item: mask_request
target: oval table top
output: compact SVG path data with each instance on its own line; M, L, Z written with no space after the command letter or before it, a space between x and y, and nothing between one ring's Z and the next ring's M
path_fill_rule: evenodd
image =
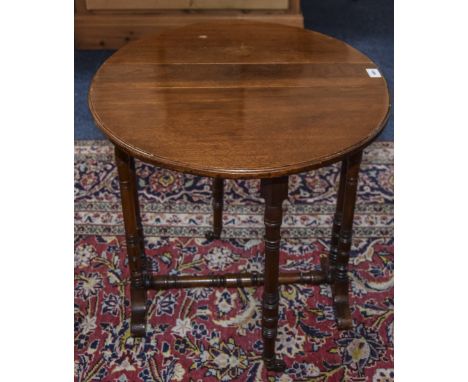
M171 30L127 44L108 59L95 74L89 93L89 106L96 123L112 142L133 156L156 165L179 171L206 176L229 178L270 178L305 171L342 159L344 155L364 147L382 130L388 117L389 97L385 79L381 76L374 77L365 69L378 69L370 59L344 42L322 34L299 28L267 23L238 21L195 24Z

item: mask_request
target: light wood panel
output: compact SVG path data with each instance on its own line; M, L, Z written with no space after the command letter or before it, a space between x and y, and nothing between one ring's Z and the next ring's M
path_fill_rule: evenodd
M133 0L75 0L75 48L80 49L117 49L129 42L140 38L146 35L158 33L170 28L183 26L194 23L218 20L241 20L262 21L294 26L303 27L303 18L300 12L300 0L294 0Z
M252 14L237 14L215 14L171 15L166 14L158 15L93 15L86 14L82 15L78 14L75 17L75 44L77 49L118 49L130 41L136 40L146 35L158 33L170 28L185 26L193 23L206 22L215 20L224 21L236 20L265 21L286 25L301 27L303 26L303 20L302 15L296 14L274 14L270 15Z
M221 1L217 0L131 0L86 0L86 6L88 10L132 10L145 9L149 10L176 9L238 9L251 10L256 9L273 10L286 10L289 6L289 0L225 0Z

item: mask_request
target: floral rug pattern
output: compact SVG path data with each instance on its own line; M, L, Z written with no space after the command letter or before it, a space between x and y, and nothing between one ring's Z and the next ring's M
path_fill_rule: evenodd
M287 372L275 375L267 372L261 360L261 288L198 288L148 292L149 306L147 336L143 339L131 338L129 328L129 277L117 178L111 144L100 141L76 141L75 146L75 381L168 381L282 381L393 381L393 143L376 142L366 150L360 175L350 267L352 314L355 326L349 331L337 331L331 304L331 292L328 286L288 285L280 288L280 316L277 351L287 364ZM263 271L263 202L259 194L259 181L226 181L223 239L211 242L203 239L211 221L211 194L209 178L185 175L137 162L139 192L145 236L145 247L153 272L176 274L200 274L243 271ZM319 267L319 258L327 253L340 166L334 165L319 170L291 176L282 229L281 270L309 270Z

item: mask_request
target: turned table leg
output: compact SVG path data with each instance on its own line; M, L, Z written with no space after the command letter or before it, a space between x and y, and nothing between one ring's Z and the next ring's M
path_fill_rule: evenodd
M145 285L146 267L143 236L139 210L139 206L135 170L134 159L119 148L115 147L115 155L119 178L122 205L127 247L128 262L130 267L131 281L130 287L131 295L131 334L137 337L142 337L145 335L146 323L146 289Z
M262 179L261 184L261 190L262 196L265 200L265 212L264 216L265 232L265 264L264 287L262 306L262 332L264 344L263 357L264 362L267 369L273 371L282 371L286 368L283 361L276 358L275 353L275 342L277 335L278 314L279 302L279 285L278 281L279 269L280 231L282 220L283 211L282 204L288 195L288 177L280 177L282 178Z
M358 177L362 155L362 150L348 156L343 162L340 183L340 188L338 196L339 203L337 207L337 212L339 223L339 235L337 240L332 238L332 246L331 259L333 264L333 256L335 256L335 264L330 266L335 269L332 272L332 278L333 302L337 323L339 329L350 329L352 326L352 321L349 303L349 287L348 270L349 256L352 240L352 231L357 190Z
M212 193L213 201L212 199L213 213L213 229L206 233L206 238L209 240L219 239L222 231L222 221L223 207L224 185L224 179L220 178L214 178L212 185Z
M329 282L333 282L335 274L336 265L338 256L338 248L339 236L341 228L343 213L343 206L345 187L347 168L346 160L343 160L341 164L341 169L339 181L339 187L338 191L336 208L333 222L331 240L329 256L328 269L328 273L327 277Z

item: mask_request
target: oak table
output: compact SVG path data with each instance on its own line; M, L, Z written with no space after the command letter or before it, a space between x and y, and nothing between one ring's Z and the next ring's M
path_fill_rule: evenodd
M263 359L268 370L284 371L284 362L274 356L278 320L279 284L298 283L330 283L332 287L334 311L339 329L352 327L348 295L349 282L347 273L359 168L363 150L382 130L388 117L389 97L386 82L373 62L366 56L343 42L325 35L299 28L259 22L232 21L195 24L171 30L127 44L108 59L95 74L89 93L89 106L97 125L115 145L115 154L119 177L131 281L131 331L134 336L145 336L147 289L213 286L230 287L264 285L262 308ZM229 274L210 276L173 276L152 274L146 266L134 163L134 158L169 169L213 178L213 229L207 236L211 239L219 239L222 229L223 179L261 179L261 194L265 201L265 274ZM279 273L280 228L282 221L282 203L288 196L288 176L321 167L338 161L342 163L329 255L319 271Z

